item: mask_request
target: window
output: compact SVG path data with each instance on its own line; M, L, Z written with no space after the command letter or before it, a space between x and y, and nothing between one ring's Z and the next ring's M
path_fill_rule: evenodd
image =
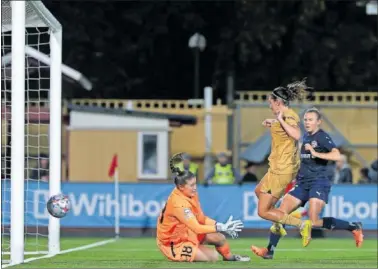
M168 159L168 136L167 132L140 132L138 139L138 177L141 179L167 179Z
M142 146L142 173L145 174L157 174L158 170L157 157L157 153L158 135L154 134L146 134L148 135L143 135Z

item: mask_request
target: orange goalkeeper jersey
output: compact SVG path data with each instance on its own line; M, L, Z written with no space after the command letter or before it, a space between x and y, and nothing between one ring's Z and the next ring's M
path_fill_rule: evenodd
M200 205L198 195L191 198L187 197L181 193L181 191L175 188L170 195L163 210L160 215L157 222L157 240L165 245L191 241L194 245L198 243L198 235L216 232L215 221L205 216Z

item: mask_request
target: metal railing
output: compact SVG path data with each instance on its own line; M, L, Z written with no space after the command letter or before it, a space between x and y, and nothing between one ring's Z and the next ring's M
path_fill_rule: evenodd
M308 104L355 104L378 104L378 92L316 92L314 95L312 100L303 101L303 103ZM262 91L237 91L235 99L237 103L244 102L267 102L270 92Z

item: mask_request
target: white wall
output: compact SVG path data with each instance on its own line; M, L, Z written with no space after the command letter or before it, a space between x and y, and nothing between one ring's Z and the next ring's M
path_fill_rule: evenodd
M156 119L145 117L138 117L130 115L116 115L77 111L70 111L70 129L92 129L94 130L103 129L112 130L110 129L129 130L164 131L169 131L169 119Z

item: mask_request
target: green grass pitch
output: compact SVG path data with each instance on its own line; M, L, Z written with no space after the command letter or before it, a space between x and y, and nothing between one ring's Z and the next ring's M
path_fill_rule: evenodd
M220 261L216 263L176 263L168 261L161 255L156 246L154 238L123 238L111 243L101 246L79 251L63 254L50 258L37 260L32 262L16 266L9 268L167 268L171 267L178 268L266 268L377 268L377 240L371 239L365 241L363 247L359 249L356 248L353 238L345 239L314 239L307 248L301 248L301 239L291 238L286 238L281 241L276 252L274 260L264 260L258 257L254 256L250 250L250 245L253 244L260 246L265 246L267 242L267 238L257 238L229 240L233 253L248 255L251 257L251 262L246 263L236 262L226 262ZM81 246L103 240L103 238L62 238L61 243L62 250Z

